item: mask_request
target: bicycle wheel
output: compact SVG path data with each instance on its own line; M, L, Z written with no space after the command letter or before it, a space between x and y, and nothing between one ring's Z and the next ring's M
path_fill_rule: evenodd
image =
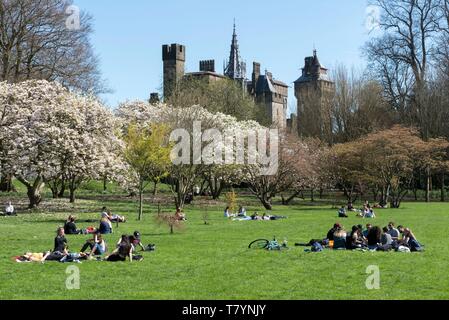
M264 249L268 247L269 243L269 241L265 239L258 239L260 240L256 240L251 243L250 242L249 249Z

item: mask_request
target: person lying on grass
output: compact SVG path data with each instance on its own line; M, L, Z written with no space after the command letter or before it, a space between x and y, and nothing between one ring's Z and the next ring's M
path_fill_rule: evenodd
M48 256L51 254L49 250L48 252L40 253L34 253L28 252L21 256L15 257L15 261L23 263L24 262L37 262L44 263Z
M92 259L95 256L102 256L106 251L106 243L102 237L101 233L97 231L93 236L93 238L86 241L80 252L83 253L89 248L90 248L91 252L87 255L88 259Z

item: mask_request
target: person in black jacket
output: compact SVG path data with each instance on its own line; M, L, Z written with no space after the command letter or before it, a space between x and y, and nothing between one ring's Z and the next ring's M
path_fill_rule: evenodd
M78 235L83 233L82 230L78 230L76 225L75 223L76 219L74 216L70 215L64 226L64 230L66 235Z

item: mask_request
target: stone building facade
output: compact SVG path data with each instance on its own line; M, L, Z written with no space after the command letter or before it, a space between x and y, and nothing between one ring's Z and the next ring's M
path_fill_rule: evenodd
M269 119L280 128L284 128L288 125L286 117L288 102L288 85L273 78L273 74L267 71L262 75L260 71L260 63L254 62L253 67L252 79L248 81L246 73L246 63L241 59L237 37L236 29L234 24L230 53L228 61L224 63L223 74L216 72L215 61L211 60L199 61L199 72L185 73L186 50L185 46L179 44L163 45L162 49L163 67L163 91L164 97L169 97L173 89L181 79L190 77L204 79L208 81L219 81L223 79L231 79L235 81L254 98L256 103L260 106L261 112L265 112Z
M297 100L297 115L295 120L297 121L297 130L300 137L318 137L326 141L332 129L331 108L333 99L335 92L335 84L331 81L326 68L322 66L318 58L316 50L314 50L313 56L305 57L305 64L302 70L302 74L299 79L294 82L295 90L295 96ZM293 129L293 117L290 125Z

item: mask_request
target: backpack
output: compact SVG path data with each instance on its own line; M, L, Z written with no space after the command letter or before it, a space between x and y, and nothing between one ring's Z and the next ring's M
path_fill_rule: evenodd
M149 244L145 249L145 251L155 251L156 249L156 245L154 244Z

